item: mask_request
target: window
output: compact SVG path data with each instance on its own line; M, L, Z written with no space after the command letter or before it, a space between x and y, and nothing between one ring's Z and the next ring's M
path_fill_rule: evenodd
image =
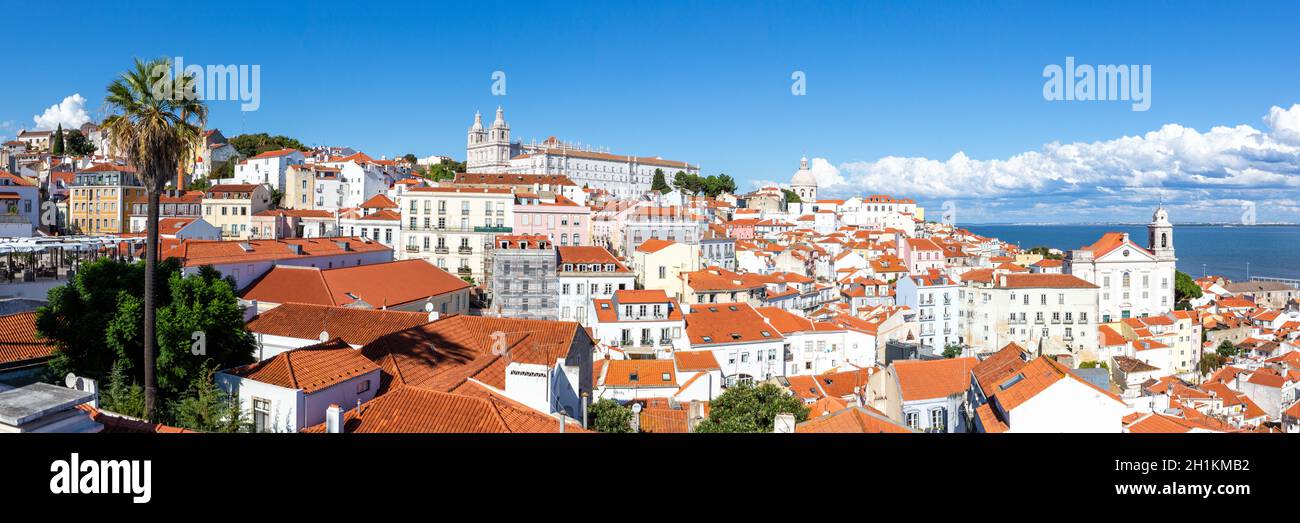
M270 432L271 428L270 424L271 422L270 416L271 414L270 401L266 399L256 397L252 399L253 409L254 432Z
M906 420L906 425L910 428L915 429L919 429L919 412L910 411L905 414Z
M937 432L946 432L946 409L935 409L930 411L930 430Z
M364 380L357 384L357 394L361 394L370 390L370 380Z

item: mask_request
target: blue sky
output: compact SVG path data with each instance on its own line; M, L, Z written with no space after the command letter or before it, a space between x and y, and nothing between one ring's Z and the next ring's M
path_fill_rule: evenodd
M631 154L653 154L702 164L706 175L725 171L748 189L764 181L787 182L803 153L814 159L828 195L884 193L916 198L932 209L952 200L959 222L1145 220L1154 202L1167 201L1176 221L1233 221L1253 202L1259 221L1300 221L1300 107L1300 68L1294 67L1296 3L1226 5L1152 2L1081 5L1074 3L728 3L622 2L393 4L364 7L343 3L186 5L167 2L124 8L102 4L68 5L59 16L69 32L38 39L42 46L7 55L8 81L0 83L0 136L12 136L65 97L80 93L89 117L100 118L105 85L135 57L182 56L190 64L260 64L261 108L242 113L237 102L213 102L211 124L226 133L265 132L295 136L308 144L350 145L373 155L464 155L464 135L476 109L488 114L501 103L517 139L555 136ZM1043 67L1063 63L1068 55L1080 64L1146 64L1152 67L1151 108L1139 113L1122 101L1045 101ZM806 73L806 96L791 95L791 73ZM506 72L506 97L492 96L492 74Z

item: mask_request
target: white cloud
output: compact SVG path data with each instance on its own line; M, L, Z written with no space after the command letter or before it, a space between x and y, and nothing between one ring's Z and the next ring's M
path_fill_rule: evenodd
M1268 130L1259 130L1247 125L1214 127L1204 132L1172 123L1140 136L1127 136L1107 141L1045 144L1040 150L1021 153L1006 159L976 160L959 151L945 160L916 157L886 157L873 161L850 161L825 170L823 187L829 194L852 195L883 193L929 200L1027 199L1015 208L1027 216L1042 212L1033 210L1034 203L1057 202L1057 211L1081 210L1081 215L1103 220L1105 212L1141 202L1142 209L1156 199L1201 208L1204 202L1219 199L1261 202L1261 215L1268 200L1277 211L1295 209L1300 197L1300 103L1288 109L1273 106L1264 118ZM1296 216L1277 216L1295 222ZM1079 204L1089 205L1089 209L1078 209Z
M91 120L84 107L87 100L77 93L63 99L60 103L50 106L42 114L34 116L33 119L38 129L45 129L52 130L61 125L66 129L79 127Z
M1293 143L1300 144L1300 104L1295 104L1288 111L1276 106L1272 107L1264 119L1274 135L1283 140Z

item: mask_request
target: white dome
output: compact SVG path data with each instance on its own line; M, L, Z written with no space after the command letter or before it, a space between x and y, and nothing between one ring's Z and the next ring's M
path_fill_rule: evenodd
M474 124L472 126L470 130L473 131L481 131L484 129L482 120L481 113L476 111Z
M796 171L792 179L791 186L817 186L817 182L816 178L808 168L808 162L806 157L802 157L800 165L800 169Z

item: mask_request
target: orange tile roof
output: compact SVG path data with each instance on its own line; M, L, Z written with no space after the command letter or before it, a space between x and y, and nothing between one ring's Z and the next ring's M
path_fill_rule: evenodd
M380 243L355 237L301 239L229 241L183 240L174 247L161 253L160 258L181 258L186 267L291 259L298 259L316 256L330 256L348 253L361 253L393 250ZM296 254L289 249L291 245L301 246L302 254ZM338 242L346 242L349 247L346 251ZM240 245L248 245L247 251Z
M367 200L360 205L361 208L395 209L399 206L390 198L382 193L378 193Z
M1124 245L1127 245L1141 252L1152 254L1148 250L1141 247L1131 241L1125 242L1124 238L1126 234L1119 232L1107 232L1097 241L1090 245L1082 247L1081 250L1092 251L1095 257L1099 258Z
M966 391L970 384L972 370L978 362L977 358L964 357L938 360L902 360L893 362L903 400L910 401L943 398Z
M1094 289L1099 287L1075 276L1066 274L1057 274L1039 273L1037 274L1007 274L1005 284L1000 286L1004 288L1071 288Z
M987 396L995 393L995 384L1000 382L1004 379L1013 375L1026 365L1025 357L1026 353L1018 344L1011 342L973 367L972 373L981 390Z
M309 394L378 370L377 366L341 339L335 338L327 342L287 351L266 360L226 370L224 373L289 389L300 389Z
M559 265L568 264L615 264L615 272L632 272L605 248L597 246L562 246L556 248Z
M666 240L654 239L650 239L641 243L635 250L639 252L654 253L676 243L675 242Z
M642 290L623 289L615 291L613 300L621 305L634 304L643 304L666 303L671 301L666 292L660 289Z
M499 389L505 389L505 368L511 361L552 366L557 359L566 358L579 333L586 332L573 322L449 315L433 322L382 336L360 349L364 355L381 366L385 373L382 390L394 385L412 385L435 390L450 391L470 378ZM499 355L493 352L495 331L505 333L505 347Z
M0 365L42 359L51 356L56 347L38 336L35 325L36 314L34 311L0 316Z
M1123 404L1123 400L1109 391L1101 389L1072 373L1060 364L1050 358L1044 357L1039 357L1024 366L1014 376L1022 378L1014 382L1009 378L1001 382L994 391L986 391L997 398L998 403L1004 411L1009 411L1029 400L1062 379L1070 378L1090 387L1119 403Z
M713 351L700 351L681 350L673 352L673 356L678 370L688 372L699 372L713 370L720 370L720 366L712 352Z
M321 332L327 332L329 336L339 338L351 345L364 345L381 336L427 323L428 313L326 306L299 303L285 303L255 317L246 324L246 329L254 333L302 339L318 339Z
M771 341L784 339L780 332L768 325L755 310L746 303L714 303L712 304L698 304L692 308L692 312L686 314L686 329L690 343L694 345L706 345Z
M349 433L550 433L559 431L559 420L555 418L493 393L483 393L484 397L448 393L414 387L402 387L379 396L357 408L349 409L344 415L343 431ZM309 433L324 433L326 428L324 423L303 430ZM573 432L586 432L579 427L570 425L566 430Z
M630 359L626 360L605 360L600 384L605 387L636 388L671 387L678 388L674 361L666 359Z
M775 307L760 307L755 310L766 319L770 325L783 334L789 334L799 332L815 331L814 323L808 319L783 309Z
M878 411L869 407L860 406L844 409L834 413L824 415L798 424L795 429L795 433L911 433L916 432L897 423Z
M303 303L332 306L343 306L361 300L374 308L393 307L468 289L470 285L465 281L423 260L413 259L331 269L283 265L274 267L247 288L243 294L243 298L276 303Z

